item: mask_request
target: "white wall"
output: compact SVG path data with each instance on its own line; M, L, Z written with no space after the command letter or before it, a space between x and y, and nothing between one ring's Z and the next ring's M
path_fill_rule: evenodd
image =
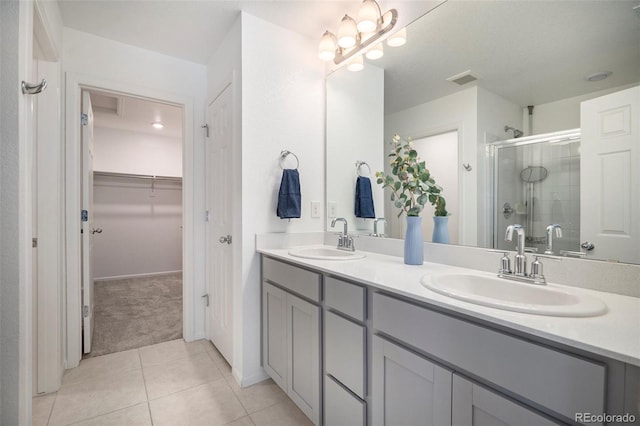
M354 213L355 183L358 175L355 165L356 161L366 161L370 167L362 166L361 174L368 177L369 169L376 217L385 217L384 193L381 186L376 183L375 172L384 169L384 150L389 146L384 144L384 70L367 63L361 72L350 72L344 67L329 75L326 82L327 145L326 160L331 167L327 174L327 203L335 203L337 207L337 215L327 218L327 230L331 230L330 223L336 217L346 218L351 232L370 234L373 230L373 219L356 218ZM342 225L338 224L335 232L342 232Z
M165 182L157 182L152 190L150 181L137 179L102 177L96 177L94 181L94 227L102 229L102 233L94 234L93 265L95 279L103 279L144 275L182 270L182 192L180 184Z
M178 138L165 137L148 133L134 132L125 130L99 127L94 127L94 170L122 173L143 174L163 176L182 176L182 140Z
M20 106L20 97L18 87L20 75L19 70L18 36L19 28L19 1L1 1L0 6L0 50L0 110L0 169L0 424L19 424L19 368L20 364L19 347L19 231L19 195L19 147L20 139L18 114Z
M255 237L257 233L324 231L324 217L310 218L310 201L318 201L324 206L325 163L324 158L324 65L317 57L317 39L310 39L247 14L243 13L242 18L242 257L243 316L242 331L243 346L242 351L243 384L248 383L254 378L265 377L261 367L260 316L260 257L255 251ZM281 220L276 215L277 194L281 176L278 157L284 148L293 152L299 157L302 200L301 219Z
M477 246L486 247L491 247L494 232L502 232L501 230L493 231L492 207L493 201L492 179L484 144L511 138L512 133L506 134L503 127L510 126L524 131L522 124L522 109L517 105L478 86L478 128L477 132L478 144L478 157L476 165L478 180L477 184L478 204L478 235Z
M111 88L117 87L124 91L133 91L143 95L149 93L161 95L166 94L183 99L193 114L193 122L184 121L190 128L184 131L193 136L184 140L185 148L183 162L185 169L183 184L185 206L192 205L191 216L184 216L185 234L193 239L191 246L184 245L185 259L192 258L192 265L185 264L184 280L192 286L185 303L192 302L193 310L191 320L192 328L186 328L185 339L204 338L205 308L199 296L204 293L204 207L204 133L200 126L204 123L204 112L206 92L206 66L164 55L102 38L68 28L64 28L63 69L80 81L87 80L102 82Z
M621 86L611 89L595 91L585 95L569 98L558 101L540 105L536 105L533 111L533 125L531 134L541 134L564 130L572 129L580 127L580 103L584 101L615 92L637 85L637 83Z
M390 141L394 133L398 133L403 138L410 137L415 139L457 129L459 136L459 166L462 170L462 163L468 163L473 167L473 171L461 173L460 181L462 185L460 192L461 220L460 243L464 245L477 245L477 195L478 161L477 113L478 89L474 87L436 100L385 116L385 125L384 132L386 141ZM396 214L387 214L389 222L390 234L396 238L402 238L404 215L399 220L395 220ZM386 212L398 212L386 197ZM390 152L385 142L385 152ZM434 176L437 182L439 177Z

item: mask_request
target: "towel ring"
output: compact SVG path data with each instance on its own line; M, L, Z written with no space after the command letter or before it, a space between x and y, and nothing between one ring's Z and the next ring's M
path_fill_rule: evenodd
M362 176L361 172L361 168L362 166L366 166L369 172L368 177L371 177L371 171L370 167L367 162L358 160L356 163L355 163L358 176Z
M295 169L298 169L299 165L299 161L298 157L294 153L287 150L283 150L280 155L280 159L279 164L280 162L280 168L284 170L283 162L286 158L286 157L290 155L294 156L296 161L296 165Z

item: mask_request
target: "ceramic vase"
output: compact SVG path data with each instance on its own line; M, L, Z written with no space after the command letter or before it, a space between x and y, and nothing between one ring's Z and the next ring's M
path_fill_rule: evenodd
M434 227L433 231L432 242L437 243L444 243L448 244L450 241L448 229L448 216L433 216L434 223Z
M424 255L423 251L424 245L422 234L421 222L422 218L418 216L407 216L407 225L404 244L404 263L410 265L422 265L424 260Z

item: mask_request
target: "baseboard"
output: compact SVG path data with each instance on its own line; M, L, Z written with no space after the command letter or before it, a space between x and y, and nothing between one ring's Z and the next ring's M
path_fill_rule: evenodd
M158 276L162 276L171 275L184 272L181 270L174 271L168 271L148 273L127 275L115 276L106 277L94 278L94 282L109 281L136 278L140 278Z
M248 377L241 378L236 376L235 371L233 371L234 378L235 378L242 388L250 386L268 379L270 378L264 370L265 369L259 369L261 370Z

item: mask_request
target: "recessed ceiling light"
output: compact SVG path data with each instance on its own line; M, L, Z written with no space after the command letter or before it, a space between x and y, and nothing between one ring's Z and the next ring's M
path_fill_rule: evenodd
M591 74L584 77L585 80L590 82L594 82L603 80L609 77L613 73L610 71L602 71L600 72L596 72Z
M154 122L153 121L152 126L157 129L161 129L165 126L160 122Z

